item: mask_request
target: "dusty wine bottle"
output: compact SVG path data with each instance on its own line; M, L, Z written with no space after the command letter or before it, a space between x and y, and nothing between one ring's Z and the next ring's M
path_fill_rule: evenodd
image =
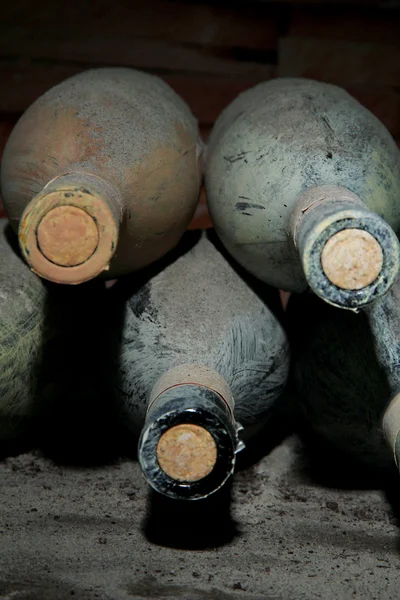
M117 389L125 423L140 435L138 452L140 464L145 477L153 488L167 496L192 500L203 498L220 488L233 472L236 454L243 444L237 432L244 426L244 437L268 417L283 391L288 374L289 352L286 336L277 319L262 300L238 274L206 236L191 232L181 242L177 256L156 272L133 294L124 292L124 282L119 282L111 292L128 295L124 317L124 327L119 354L119 375Z
M15 126L6 145L2 161L1 184L7 214L14 227L18 227L20 245L24 257L33 270L42 277L59 283L76 284L89 280L102 273L112 278L138 269L157 259L175 246L195 211L201 179L202 144L196 122L188 107L167 84L155 76L126 68L104 68L87 71L70 78L49 90L29 107Z
M399 246L396 235L400 225L400 152L390 134L379 120L344 90L332 85L305 79L282 78L260 84L239 95L218 119L211 134L207 153L206 186L210 212L218 234L228 250L245 268L264 281L283 290L301 292L309 286L324 300L338 307L356 309L385 294L395 280L399 267Z
M26 431L37 409L38 391L44 346L55 336L50 321L46 319L47 290L40 278L35 275L17 253L18 243L14 233L10 230L5 219L0 219L0 271L1 275L0 298L0 441L5 441Z
M400 284L398 280L386 296L355 314L330 307L311 294L291 297L288 308L293 352L293 370L298 399L310 424L317 435L331 446L352 457L359 463L380 469L392 467L393 455L396 463L400 469L400 376L398 368L400 357Z

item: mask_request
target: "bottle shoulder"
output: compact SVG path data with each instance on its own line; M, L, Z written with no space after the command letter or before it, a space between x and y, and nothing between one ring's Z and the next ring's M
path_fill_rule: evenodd
M287 351L286 336L277 318L264 302L239 275L208 239L203 237L190 251L141 287L128 301L126 308L123 353L127 361L132 360L148 373L150 363L159 374L180 364L201 364L221 372L222 376L231 378L235 369L244 369L245 365L266 363L279 352ZM255 372L249 368L250 375Z

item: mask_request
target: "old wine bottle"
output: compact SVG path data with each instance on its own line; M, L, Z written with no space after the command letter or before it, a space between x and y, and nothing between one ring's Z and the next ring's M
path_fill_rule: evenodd
M394 282L399 268L399 246L395 233L400 227L400 152L384 125L345 91L335 86L306 79L288 79L282 78L263 83L239 95L217 120L209 141L206 172L206 187L211 216L219 236L231 254L249 271L264 281L283 290L299 292L309 286L324 300L338 307L356 309L385 294Z
M291 325L293 354L293 370L298 399L310 424L318 436L363 464L381 469L392 466L394 456L396 464L400 467L400 376L398 366L400 359L400 284L398 280L387 295L364 309L358 314L337 310L327 305L311 294L292 296L289 302L288 313Z
M29 268L14 249L18 249L18 242L9 228L5 219L0 219L0 273L1 277L0 294L0 442L18 435L28 429L31 421L37 410L44 347L54 336L54 331L46 313L48 296L46 288L41 280Z
M194 213L198 197L201 177L202 144L195 119L186 104L159 78L142 72L123 68L105 68L83 72L52 88L31 105L15 126L6 145L2 161L1 183L7 215L15 228L19 227L19 239L23 256L34 271L42 277L59 283L76 284L93 278L102 273L112 278L138 269L157 259L176 245Z
M117 387L124 420L130 428L140 434L139 459L144 476L157 491L174 498L195 499L203 498L220 488L234 470L236 453L242 446L238 433L241 428L249 431L267 418L284 389L288 373L289 351L286 336L276 317L222 255L204 233L190 232L180 244L177 260L170 259L166 267L157 271L134 293L124 290L123 280L111 291L128 297L124 317L124 326L119 355L119 375Z

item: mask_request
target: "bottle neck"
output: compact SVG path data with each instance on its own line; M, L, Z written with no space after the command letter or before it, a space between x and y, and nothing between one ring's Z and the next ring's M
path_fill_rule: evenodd
M150 400L145 424L139 440L139 459L144 475L152 487L161 493L174 498L189 499L197 499L206 497L221 487L234 470L235 456L242 446L238 438L239 425L235 423L229 387L220 375L204 367L195 365L187 365L171 370L160 379L153 389ZM225 395L220 394L222 389Z
M217 372L203 365L197 364L183 364L171 369L161 376L154 386L150 394L147 412L149 414L152 410L153 405L159 396L169 389L179 385L188 385L192 384L207 388L217 393L225 403L233 421L234 419L234 400L228 384L224 378Z
M329 303L338 307L356 310L375 300L386 293L394 283L399 269L399 244L396 236L388 224L375 213L369 210L357 196L345 188L324 186L309 189L298 201L291 217L291 237L300 255L305 276L310 286L316 294Z
M75 284L90 280L109 268L109 264L116 249L118 240L119 226L122 219L122 201L118 191L98 176L84 172L74 171L58 176L50 181L25 209L19 225L19 242L24 257L33 270L40 276L58 283Z

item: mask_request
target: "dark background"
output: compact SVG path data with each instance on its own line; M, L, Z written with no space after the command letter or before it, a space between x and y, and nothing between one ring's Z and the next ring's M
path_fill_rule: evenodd
M294 0L290 1L246 0L239 2L159 0L88 0L58 3L53 0L12 0L2 4L0 18L0 155L11 128L23 111L42 93L65 78L88 68L102 66L126 66L146 70L162 77L188 102L198 119L205 140L219 112L241 91L261 81L278 76L303 76L334 83L344 87L380 118L400 143L400 0L311 1ZM192 226L209 226L203 192L200 206Z

